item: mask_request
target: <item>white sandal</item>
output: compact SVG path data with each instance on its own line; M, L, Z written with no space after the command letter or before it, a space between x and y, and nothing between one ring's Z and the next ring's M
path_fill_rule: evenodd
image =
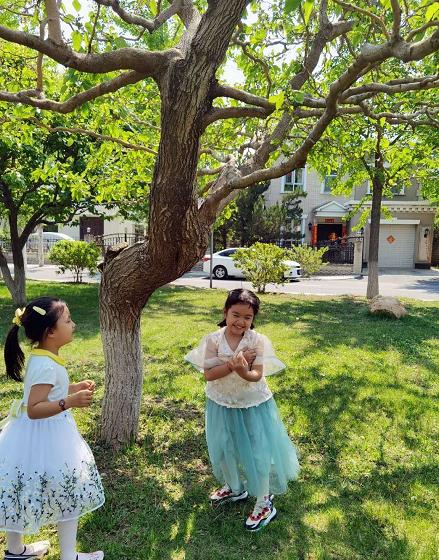
M77 553L76 560L103 560L104 556L104 555L103 551L94 551L96 552L88 553Z

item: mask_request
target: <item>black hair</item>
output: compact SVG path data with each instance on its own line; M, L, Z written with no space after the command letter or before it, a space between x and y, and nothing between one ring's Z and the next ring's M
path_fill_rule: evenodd
M260 300L255 293L250 290L244 289L235 289L230 291L226 300L224 307L225 314L233 305L238 304L246 304L252 308L255 318L259 310L260 304ZM224 319L217 325L221 327L226 326L226 320ZM253 321L250 328L253 330L254 326Z
M27 304L20 319L26 336L31 343L41 342L49 329L53 328L65 309L66 303L58 298L50 297L40 297ZM19 326L14 324L7 334L4 350L4 358L6 366L6 376L15 381L22 381L21 374L24 364L24 354L20 346L18 336ZM37 308L45 311L44 315L35 310Z

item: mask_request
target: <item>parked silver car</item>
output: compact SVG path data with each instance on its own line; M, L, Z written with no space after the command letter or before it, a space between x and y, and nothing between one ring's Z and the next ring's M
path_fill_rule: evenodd
M238 248L228 248L212 254L213 265L212 270L213 276L217 279L226 279L230 276L244 278L242 270L237 267L232 257ZM297 261L285 260L285 264L287 264L289 268L284 274L284 278L287 280L299 280L301 275L301 266ZM211 256L207 253L203 258L203 271L208 274L210 274L210 264Z
M42 232L43 242L43 247L44 251L49 251L57 241L64 240L74 241L74 239L66 234L55 232ZM33 233L29 235L26 245L28 251L38 251L39 233Z

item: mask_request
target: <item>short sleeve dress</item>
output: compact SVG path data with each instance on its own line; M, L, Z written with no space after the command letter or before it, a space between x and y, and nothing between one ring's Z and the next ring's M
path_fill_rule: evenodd
M235 492L244 488L253 496L262 496L268 493L279 494L286 492L289 480L295 480L300 472L296 449L291 441L279 414L276 404L265 378L283 370L286 366L275 355L272 345L267 337L250 329L245 332L237 348L233 351L228 344L226 336L226 326L204 337L198 346L185 356L185 360L201 371L223 364L239 352L248 349L253 349L257 352L253 365L263 366L263 375L258 382L249 382L233 372L219 379L206 382L206 436L209 454L214 474L222 484L227 483Z
M48 396L48 401L57 401L68 396L69 378L64 363L59 357L47 351L36 349L31 353L25 374L23 400L15 402L0 434L0 530L29 534L36 533L44 525L77 518L104 505L104 491L92 452L78 430L74 419L69 409L49 418L31 420L27 415L26 408L31 388L36 384L48 384L52 386Z

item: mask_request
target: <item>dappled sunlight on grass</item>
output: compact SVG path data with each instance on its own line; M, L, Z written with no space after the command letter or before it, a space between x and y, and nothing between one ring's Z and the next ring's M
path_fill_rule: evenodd
M275 499L279 515L266 531L248 536L241 527L251 503L212 510L206 496L217 485L211 474L204 436L204 383L202 375L183 361L183 355L220 322L226 292L170 287L155 292L142 315L142 341L145 370L141 423L137 443L115 454L98 443L96 438L103 388L103 360L98 328L97 287L54 286L50 288L68 301L79 331L74 343L63 350L72 378L92 377L98 383L97 400L89 411L74 412L81 430L92 445L103 477L107 498L106 506L81 521L80 538L83 548L103 547L109 560L161 560L172 559L201 560L249 560L261 556L281 560L437 560L437 517L439 513L439 455L437 444L439 437L439 303L407 301L409 316L398 322L370 317L363 298L335 298L297 297L281 294L263 295L260 315L255 327L271 339L279 356L288 366L284 373L268 378L288 431L300 450L302 469L299 482L291 485L288 493ZM0 416L5 413L12 399L20 395L20 385L3 381L0 387ZM0 287L0 327L3 339L14 309ZM31 295L42 293L47 287L33 282L28 288ZM46 560L58 558L56 546ZM52 528L42 533L55 541Z

